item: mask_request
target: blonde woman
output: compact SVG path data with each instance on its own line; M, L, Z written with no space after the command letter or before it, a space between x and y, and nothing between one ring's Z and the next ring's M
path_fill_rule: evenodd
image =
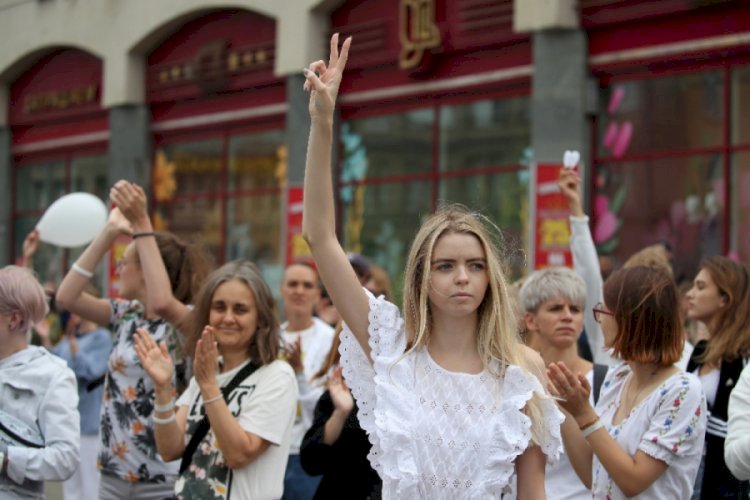
M561 447L559 428L562 416L530 370L543 371L539 356L521 344L499 258L488 231L477 215L456 209L446 209L428 218L417 233L408 258L404 286L404 319L395 305L364 291L336 237L333 192L330 173L334 107L351 40L345 40L339 56L338 35L332 36L329 64L318 61L305 70L305 88L311 91L309 109L312 121L306 164L303 231L311 247L323 281L346 325L341 340L343 374L359 406L358 417L373 446L368 459L383 480L383 498L498 498L505 492L515 473L518 481L518 498L544 499L544 472L547 455L557 456Z

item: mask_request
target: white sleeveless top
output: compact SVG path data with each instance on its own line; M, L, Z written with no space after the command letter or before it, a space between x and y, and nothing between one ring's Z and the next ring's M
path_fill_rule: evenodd
M360 424L367 433L372 444L369 461L383 479L383 499L419 498L442 499L467 498L500 498L515 473L514 461L529 445L531 420L522 410L535 392L543 394L543 389L537 378L516 366L509 365L502 376L499 369L485 370L478 374L447 372L433 361L425 348L402 358L406 345L403 321L396 306L367 292L370 304L369 331L373 366L369 363L357 340L346 325L342 333L340 350L344 376L357 401ZM556 460L562 448L560 425L564 417L550 398L541 400L546 429L541 447L546 454Z

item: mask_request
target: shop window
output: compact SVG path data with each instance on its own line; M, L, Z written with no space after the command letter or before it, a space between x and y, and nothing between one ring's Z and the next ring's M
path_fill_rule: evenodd
M348 169L346 163L342 173L342 180L346 182L369 178L395 176L424 173L430 173L432 166L432 140L434 120L434 109L421 109L403 113L373 117L349 122L344 126L341 138L346 162L351 154L366 154L367 162L354 165L357 169Z
M601 122L600 139L598 156L619 158L624 156L657 151L668 151L721 146L724 122L723 103L724 78L721 71L704 72L631 81L617 82L605 91L606 100L604 106L606 113Z
M184 239L204 245L216 259L219 255L221 244L221 198L199 198L176 201L172 203L159 205L155 218L155 225L158 229L170 231Z
M51 162L39 163L23 166L16 171L16 211L34 210L43 210L66 192L65 185L65 161L53 161Z
M734 238L732 242L731 248L736 251L736 255L744 262L750 262L750 151L738 153L733 156L732 196L731 197L733 207L732 214L732 234Z
M522 97L500 100L482 100L468 104L444 106L440 110L440 170L462 170L474 168L483 168L495 165L516 165L530 142L530 122L528 97Z
M176 196L218 192L221 188L222 162L222 139L210 139L176 144L164 147L164 152L174 167L174 176L176 183Z
M642 248L660 241L669 242L673 247L675 276L677 280L692 279L702 257L723 253L724 225L724 184L722 154L599 165L594 180L598 188L593 203L597 220L592 228L594 240L603 254L615 253L621 261Z
M732 71L732 110L733 112L731 129L733 137L733 144L740 145L750 146L750 113L747 112L750 107L750 66L747 67L737 68Z
M744 102L750 100L750 72L746 67L664 75L638 80L613 80L603 92L604 100L599 125L593 201L594 237L601 254L613 254L620 263L640 248L663 240L674 248L674 267L678 279L692 279L702 258L738 250L745 256L740 235L747 222L742 210L750 201L738 185L745 176L742 150L748 149L750 122L740 111ZM733 181L725 177L733 169ZM726 109L732 109L732 115L727 117Z
M33 230L45 210L56 200L66 194L73 192L89 192L104 200L108 199L109 190L107 172L107 160L105 155L93 155L89 156L73 156L61 160L38 162L21 165L15 170L14 240L14 254L16 261L22 257L22 245L27 234ZM41 280L56 284L62 279L64 272L86 247L66 249L42 243L34 258L34 267ZM96 270L99 277L104 275L103 265Z
M168 143L157 149L154 171L155 226L204 245L210 252L218 264L243 257L257 263L272 286L279 282L282 257L281 237L282 205L281 189L286 176L286 153L283 130L273 130L267 132L225 135L216 138Z

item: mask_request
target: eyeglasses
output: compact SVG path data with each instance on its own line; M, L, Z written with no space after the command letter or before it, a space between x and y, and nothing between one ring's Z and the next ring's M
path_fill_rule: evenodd
M595 305L593 309L594 320L601 324L601 316L602 314L606 315L613 316L613 313L604 309L604 304L600 302Z

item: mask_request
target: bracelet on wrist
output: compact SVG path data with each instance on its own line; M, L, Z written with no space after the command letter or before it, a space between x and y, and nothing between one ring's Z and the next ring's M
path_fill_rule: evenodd
M579 424L579 428L580 430L584 430L585 429L599 420L599 417L598 416L594 416L596 417L592 419L584 424Z
M584 438L588 438L591 434L600 429L604 427L600 419L597 419L596 421L583 429L582 432Z
M134 233L131 235L133 239L136 239L142 237L156 236L156 232L150 231L152 232L138 232Z
M177 414L173 413L168 417L164 418L160 418L152 415L152 420L154 424L165 425L170 423L176 419L176 415Z
M205 406L209 404L223 399L223 395L221 394L207 400L204 400L203 402L204 407Z
M92 271L87 270L82 267L76 262L74 262L71 267L72 270L85 278L89 279L93 278L94 274Z
M163 405L157 404L155 401L154 406L154 411L157 412L165 413L170 411L174 409L174 405L175 401L173 397L169 402Z

